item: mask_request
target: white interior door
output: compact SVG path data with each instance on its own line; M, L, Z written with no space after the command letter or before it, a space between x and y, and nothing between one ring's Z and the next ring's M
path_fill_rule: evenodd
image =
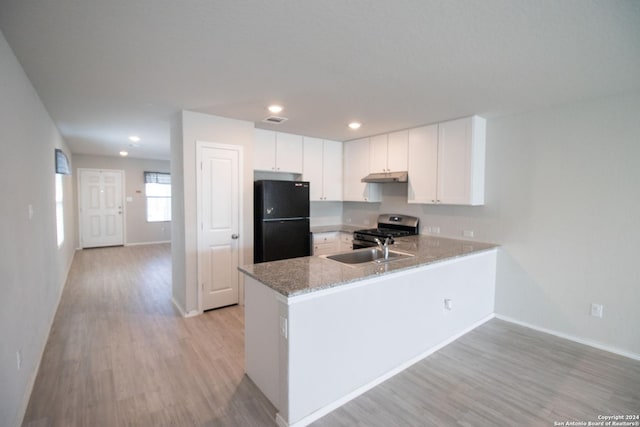
M79 169L80 203L80 225L81 239L80 243L82 248L120 245L124 244L123 225L123 171L112 170Z
M198 212L199 216L198 245L198 274L201 296L201 311L239 303L239 294L238 290L239 274L237 269L239 260L240 189L240 165L241 147L198 142Z

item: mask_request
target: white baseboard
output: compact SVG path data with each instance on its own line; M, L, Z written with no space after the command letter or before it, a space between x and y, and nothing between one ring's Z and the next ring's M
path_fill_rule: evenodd
M124 247L125 246L134 246L149 245L162 244L171 243L171 241L169 240L167 241L159 241L145 242L125 243Z
M182 317L187 318L196 316L202 314L202 313L197 310L192 310L188 312L185 312L184 310L172 296L171 300L175 308L178 310Z
M292 424L288 424L278 412L275 419L276 423L279 427L304 427L366 392L371 389L420 361L466 334L481 325L494 318L495 314L490 315L476 322L467 328L432 347L415 357L398 366L348 394L319 409L307 416Z
M174 298L172 295L171 300L171 301L174 306L179 312L182 317L186 317L186 314L182 308Z
M498 319L521 326L552 335L578 343L622 356L640 361L640 354L635 353L624 350L598 342L557 331L541 327L506 316L498 314L494 315Z
M277 413L275 418L276 424L279 427L289 427L289 424L283 419L279 413Z

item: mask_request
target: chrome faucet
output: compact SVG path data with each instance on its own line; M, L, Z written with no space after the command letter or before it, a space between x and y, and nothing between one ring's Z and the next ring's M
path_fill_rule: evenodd
M376 237L374 240L378 245L383 255L383 257L386 261L389 257L389 246L391 239L388 237L385 238L384 243L378 238Z

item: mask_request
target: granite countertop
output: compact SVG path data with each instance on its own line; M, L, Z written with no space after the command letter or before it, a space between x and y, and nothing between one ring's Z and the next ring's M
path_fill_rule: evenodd
M424 266L446 260L492 249L498 246L494 244L422 235L401 238L397 238L394 245L390 246L391 250L410 253L415 256L383 263L369 263L357 265L346 265L339 262L317 256L303 257L243 266L238 269L286 297L292 297L314 292L382 275Z
M368 228L372 228L369 226L360 226L349 224L337 224L333 225L325 225L311 226L309 230L313 233L336 232L340 232L353 233L354 231Z

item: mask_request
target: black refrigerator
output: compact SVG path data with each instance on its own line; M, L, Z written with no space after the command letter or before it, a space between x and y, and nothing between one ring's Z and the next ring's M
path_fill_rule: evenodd
M311 240L309 215L310 211L309 194L309 182L293 181L260 180L254 182L254 263L258 263L307 256L311 255Z

